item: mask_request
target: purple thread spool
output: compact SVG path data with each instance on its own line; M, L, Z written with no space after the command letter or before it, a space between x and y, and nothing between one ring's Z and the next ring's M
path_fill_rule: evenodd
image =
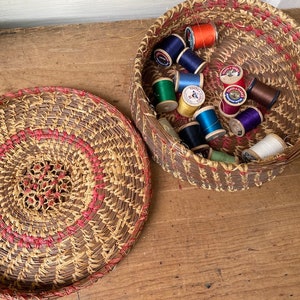
M181 52L186 46L186 44L183 38L177 34L172 34L170 35L165 38L160 42L158 44L155 48L153 53L155 61L160 65L166 67L170 67L176 60L178 56Z
M236 136L241 137L245 135L245 133L246 133L257 127L263 120L263 115L259 109L255 107L251 106L246 109L237 115L236 117L229 120L229 125L230 129Z
M206 62L201 58L192 50L188 47L184 48L177 58L177 63L178 63L188 71L191 73L195 73L193 74L199 73L203 70L206 65Z

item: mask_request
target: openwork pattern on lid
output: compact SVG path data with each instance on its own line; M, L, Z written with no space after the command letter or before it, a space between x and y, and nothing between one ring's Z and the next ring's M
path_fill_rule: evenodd
M42 213L51 210L59 209L61 203L63 203L69 200L69 196L72 188L72 184L70 176L70 171L66 169L64 165L60 162L42 161L37 161L32 163L21 173L23 173L19 183L19 191L15 198L19 199L20 205L29 210L33 210Z

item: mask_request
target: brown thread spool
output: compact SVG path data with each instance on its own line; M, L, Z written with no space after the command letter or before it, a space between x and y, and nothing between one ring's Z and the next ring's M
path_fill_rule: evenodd
M259 104L269 109L274 105L278 98L280 94L280 91L260 81L256 78L254 77L250 82L250 83L246 90L249 98L253 100Z

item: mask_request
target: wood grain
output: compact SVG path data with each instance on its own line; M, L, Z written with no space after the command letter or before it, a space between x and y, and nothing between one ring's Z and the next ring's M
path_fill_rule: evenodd
M165 173L155 162L151 163L153 183L153 195L151 208L148 220L138 241L128 256L117 265L116 269L90 287L62 298L66 300L88 300L105 299L109 300L158 299L300 299L300 204L299 200L300 158L287 167L282 175L261 187L234 193L206 191L177 180L172 175ZM152 24L153 20L142 20L19 29L0 30L0 94L26 87L50 85L59 85L83 89L102 97L117 107L121 112L130 117L129 98L133 60L140 41L148 27ZM300 10L287 11L300 21Z

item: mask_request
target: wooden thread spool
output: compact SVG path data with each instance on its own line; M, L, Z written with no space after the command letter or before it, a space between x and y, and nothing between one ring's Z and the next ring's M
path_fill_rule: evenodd
M181 52L186 46L186 44L183 38L177 34L172 34L170 35L165 38L160 42L156 46L153 52L154 60L160 65L164 67L170 67L176 60L178 56Z
M242 153L242 157L243 161L248 162L250 162L256 160L262 160L274 156L283 152L287 147L286 143L277 135L273 133L266 135L261 141L260 141L248 149L244 150Z
M226 133L225 129L223 129L215 111L214 106L210 105L208 105L198 110L194 113L193 118L199 123L207 141L210 141L216 138L224 136Z
M178 141L180 140L180 138L178 134L175 130L171 124L167 119L168 118L163 117L158 120L159 122L163 127L166 132Z
M267 85L260 81L256 78L252 78L247 88L248 98L249 98L268 109L272 109L271 108L276 102L277 101L280 94L280 91L268 85Z
M155 104L155 108L158 113L167 112L173 111L173 110L177 108L178 104L175 92L175 89L174 84L172 79L165 77L163 77L158 79L153 82L152 87L156 102Z
M196 50L202 48L210 47L212 46L217 42L218 38L218 34L217 29L214 23L209 23L205 24L199 24L186 27L185 32L185 39L187 43L191 50Z
M205 156L205 154L209 148L209 146L206 141L201 130L201 128L198 122L194 121L188 123L181 126L178 130L178 134L181 139L186 146L192 151L195 153L204 153Z
M199 86L191 85L184 88L180 98L178 102L178 105L177 110L179 114L185 117L192 117L195 111L202 105L205 100L205 93Z
M179 55L176 60L178 64L179 64L191 73L201 73L207 63L193 51L188 47L186 47Z
M228 65L221 70L219 75L220 77L221 82L223 83L224 87L226 87L230 85L238 85L244 88L245 88L245 84L244 75L243 69L240 66L236 65Z
M231 118L229 121L229 125L231 132L237 136L241 137L245 135L245 134L258 126L263 120L263 115L261 111L257 108L252 106L250 106L238 114L235 118Z
M216 161L230 163L238 164L239 163L239 159L236 157L224 152L213 150L215 149L210 148L207 158L213 161Z
M245 89L240 86L236 85L229 85L224 89L223 93L223 97L220 103L219 104L219 109L222 114L226 117L235 117L238 113L240 109L241 105L242 105L246 102L247 98L247 94L245 90Z
M202 90L204 82L204 78L203 73L198 74L182 72L176 71L173 79L175 87L175 92L177 92L181 93L185 87L192 85L199 86Z

